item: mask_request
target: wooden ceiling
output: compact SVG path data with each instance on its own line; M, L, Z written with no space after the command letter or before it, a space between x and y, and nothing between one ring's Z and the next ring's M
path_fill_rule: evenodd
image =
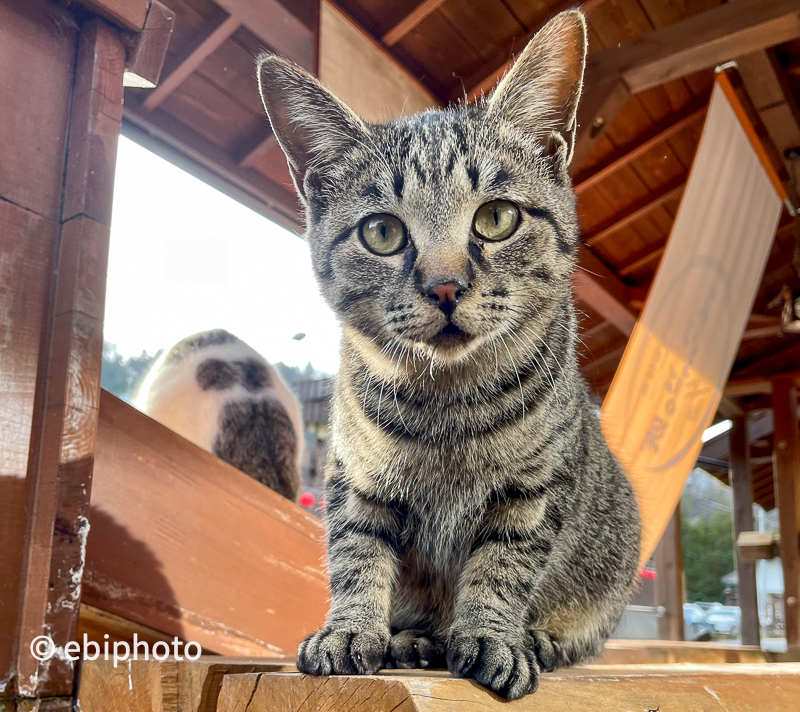
M791 165L782 160L783 150L800 144L800 39L784 42L798 35L798 0L730 0L724 9L720 0L587 0L582 4L589 20L590 62L595 70L647 34L646 46L658 45L667 28L695 17L694 34L676 41L720 48L719 35L727 30L743 44L723 45L711 59L688 67L708 67L688 74L672 61L666 84L646 83L647 89L617 100L616 112L602 103L606 124L594 114L600 137L590 139L574 174L584 238L576 289L582 317L582 369L600 398L609 386L663 252L697 146L713 81L713 64L736 58L753 119L792 195ZM315 72L320 28L319 0L164 0L176 14L175 29L159 87L154 90L126 89L125 119L127 132L286 226L300 228L298 206L282 156L261 109L255 81L254 55L265 48L277 51ZM338 0L334 4L375 41L376 45L416 79L443 105L490 87L513 56L551 15L576 3L551 0ZM785 213L731 376L733 388L740 380L800 369L800 335L781 335L779 312L767 306L785 283L800 289L800 278L791 264L796 242L792 223ZM747 22L757 5L785 15L746 37L732 32L736 22ZM759 392L743 396L741 390L724 404L729 413L769 406ZM714 13L727 13L722 20L702 23ZM771 48L766 37L785 44Z

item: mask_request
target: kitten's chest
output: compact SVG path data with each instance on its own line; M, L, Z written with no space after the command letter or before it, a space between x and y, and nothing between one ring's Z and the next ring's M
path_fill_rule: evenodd
M403 542L406 548L412 550L426 559L439 571L459 570L468 555L483 518L483 502L478 493L462 488L452 487L422 488L408 503L403 536Z

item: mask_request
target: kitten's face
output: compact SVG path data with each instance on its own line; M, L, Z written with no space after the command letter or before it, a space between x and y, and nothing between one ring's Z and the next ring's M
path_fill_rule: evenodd
M301 70L273 56L259 60L262 98L307 212L308 236L315 270L324 295L344 324L390 352L405 346L442 361L459 361L488 343L494 348L508 338L533 340L557 305L568 297L578 235L574 197L567 172L585 52L585 25L579 12L560 14L533 40L491 98L477 106L432 112L382 125L367 125Z
M400 341L442 359L461 359L490 339L502 337L550 311L569 289L577 231L573 194L557 158L542 156L542 144L514 131L512 125L487 121L485 109L429 113L384 126L370 127L370 144L353 146L334 166L307 177L308 231L314 266L326 299L343 321L384 346Z

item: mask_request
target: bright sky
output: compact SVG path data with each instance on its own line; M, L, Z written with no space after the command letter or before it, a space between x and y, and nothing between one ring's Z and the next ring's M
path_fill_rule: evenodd
M332 374L338 370L339 328L336 319L320 295L311 270L309 251L305 241L123 136L119 142L110 247L105 318L105 338L127 357L168 347L187 335L213 328L225 328L242 339L270 360L303 367L310 361L314 367ZM291 338L300 331L307 335L301 342Z

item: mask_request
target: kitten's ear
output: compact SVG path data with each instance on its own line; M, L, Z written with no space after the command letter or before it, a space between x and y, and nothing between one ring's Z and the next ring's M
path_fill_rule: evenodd
M540 136L543 142L549 143L551 134L555 132L563 136L568 147L567 164L571 160L574 147L577 108L582 88L587 45L586 23L583 14L576 9L558 14L533 37L510 70L498 85L489 99L487 117L504 119L516 125L520 130Z
M366 139L367 129L363 121L351 110L321 85L317 79L293 63L274 55L263 55L257 60L260 94L274 133L287 158L291 174L301 198L306 202L306 189L304 182L307 172L317 170L334 161L349 147Z

